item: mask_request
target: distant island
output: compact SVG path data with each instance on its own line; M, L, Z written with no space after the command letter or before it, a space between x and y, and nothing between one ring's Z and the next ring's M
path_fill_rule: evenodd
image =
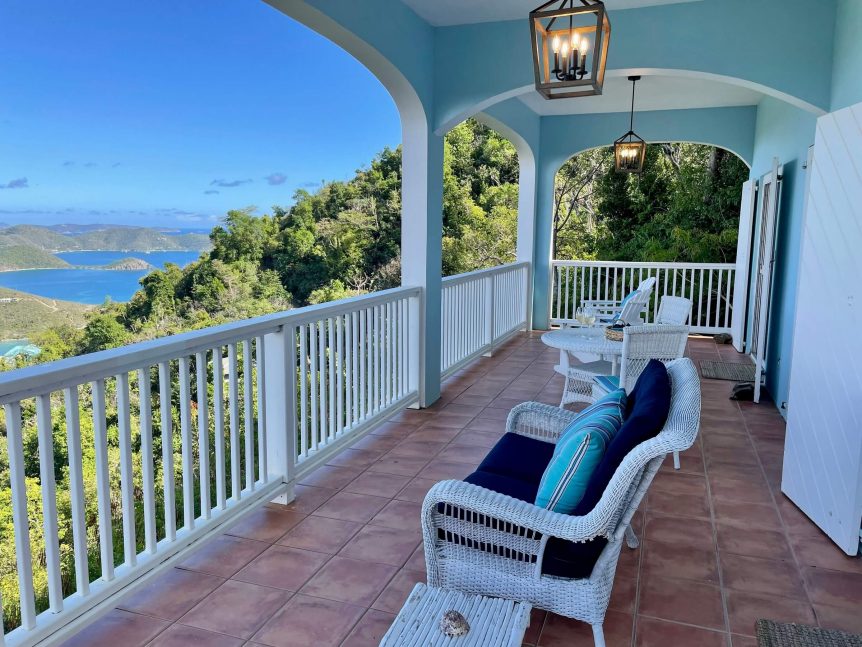
M148 271L154 269L154 266L147 262L139 258L133 257L128 257L113 262L103 266L97 266L97 269L131 271Z
M87 251L161 252L166 251L207 251L211 246L208 235L197 233L181 233L145 227L102 225L74 226L66 225L43 226L36 225L16 225L0 228L0 271L10 271L30 269L69 269L77 267L54 255L63 252ZM136 258L126 258L98 269L135 270L151 270L150 264Z

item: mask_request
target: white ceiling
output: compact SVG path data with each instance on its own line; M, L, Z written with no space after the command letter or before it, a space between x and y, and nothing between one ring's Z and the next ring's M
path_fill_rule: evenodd
M446 26L471 23L488 22L506 20L527 19L530 11L542 4L542 0L401 0L427 21L434 26ZM701 0L605 0L606 7L610 10L622 10L654 5L675 4Z
M674 76L648 75L637 83L635 110L640 111L758 105L763 96L760 92L739 86L712 80ZM547 100L534 91L517 97L539 115L552 115L629 112L631 104L631 83L626 76L607 76L605 82L602 95L564 99Z

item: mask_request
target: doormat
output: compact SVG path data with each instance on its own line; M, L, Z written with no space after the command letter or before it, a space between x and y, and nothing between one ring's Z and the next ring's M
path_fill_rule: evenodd
M789 623L779 623L768 620L761 619L757 621L756 628L758 647L862 647L862 636L841 631L823 629L818 627Z
M755 368L753 364L745 363L722 362L709 360L700 360L701 371L704 378L723 380L738 382L752 382L755 378Z

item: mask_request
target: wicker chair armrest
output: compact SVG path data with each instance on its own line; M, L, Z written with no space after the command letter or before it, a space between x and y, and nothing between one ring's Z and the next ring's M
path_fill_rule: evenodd
M435 518L447 516L447 512L457 508L457 517L467 523L471 512L474 517L471 523L475 524L475 518L481 517L484 525L494 527L497 533L519 538L523 537L526 530L548 537L552 536L571 541L582 542L601 536L600 526L591 520L589 515L580 517L556 513L537 506L464 481L447 480L439 482L430 489L425 498L422 513L423 536L426 542L436 543L438 539L437 529L440 525Z
M559 407L535 402L525 402L514 407L508 415L505 432L514 433L555 444L566 427L577 417L577 413L563 409Z

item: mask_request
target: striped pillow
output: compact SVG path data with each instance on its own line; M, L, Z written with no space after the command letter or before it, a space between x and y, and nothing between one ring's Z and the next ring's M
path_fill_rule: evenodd
M582 412L566 429L558 442L551 460L542 476L535 502L540 507L563 514L570 514L582 499L591 475L603 457L605 449L622 425L626 399L625 390L619 389L605 396Z

